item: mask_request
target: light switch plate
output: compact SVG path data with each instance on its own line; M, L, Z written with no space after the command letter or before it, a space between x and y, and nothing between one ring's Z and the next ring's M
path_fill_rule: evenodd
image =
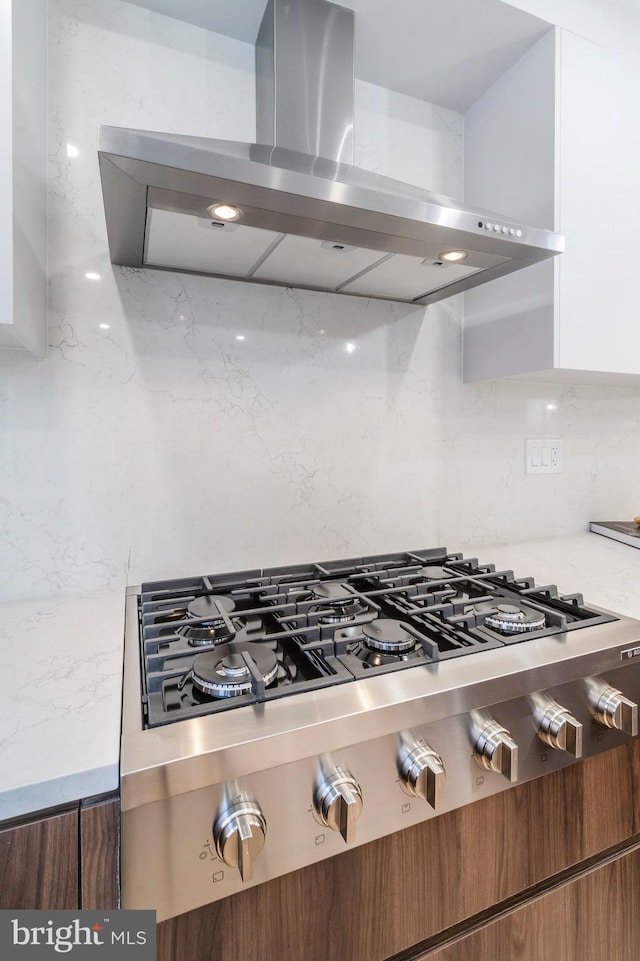
M562 439L525 439L525 474L556 474L562 472Z

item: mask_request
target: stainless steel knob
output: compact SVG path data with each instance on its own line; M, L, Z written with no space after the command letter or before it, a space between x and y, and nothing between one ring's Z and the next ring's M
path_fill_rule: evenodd
M253 876L253 863L264 847L266 832L266 821L259 806L252 802L244 800L225 808L219 815L214 824L213 831L216 850L218 855L227 865L238 868L243 881L251 880Z
M403 757L400 763L400 776L404 785L411 794L426 801L436 810L440 807L446 774L441 757L432 749L427 744L421 743Z
M610 686L602 685L598 688L595 688L590 699L594 718L604 726L622 731L635 738L638 732L638 707L636 703L627 698L619 691Z
M518 747L508 731L494 720L489 720L475 736L474 755L477 762L484 768L501 774L513 783L517 781L518 773Z
M547 745L555 749L563 750L577 758L582 757L582 743L583 725L566 709L554 701L548 700L543 710L540 711L537 719L538 727L538 737Z
M325 776L317 788L314 797L315 808L322 822L331 829L340 833L347 844L354 843L356 836L356 823L362 811L362 794L360 786L352 775L337 766L333 772Z

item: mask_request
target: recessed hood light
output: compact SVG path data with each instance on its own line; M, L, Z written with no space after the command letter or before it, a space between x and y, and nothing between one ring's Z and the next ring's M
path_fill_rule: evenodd
M438 256L438 260L446 262L458 262L468 257L468 252L464 250L456 249L441 252Z
M228 204L222 203L216 203L208 206L208 212L212 218L225 221L236 221L242 213L238 207Z

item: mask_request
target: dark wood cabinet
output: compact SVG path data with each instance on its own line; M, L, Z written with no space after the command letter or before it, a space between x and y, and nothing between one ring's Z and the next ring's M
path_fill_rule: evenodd
M279 961L286 956L301 961L382 961L397 954L419 958L420 943L432 940L536 885L551 884L558 873L593 858L598 858L640 832L640 739L625 746L358 848L195 911L158 925L158 961L244 961L248 957L259 957L261 961ZM594 879L581 887L582 895L573 905L573 926L582 924L582 916L601 916L600 894ZM537 961L537 955L497 951L492 957ZM566 961L583 961L584 955L558 952L552 955ZM514 919L514 939L521 922Z
M39 813L23 823L12 822L0 830L0 909L35 909L114 908L119 906L119 806L116 798L87 800L60 810Z
M0 909L71 909L78 906L78 816L77 809L73 808L23 824L0 830Z
M116 798L107 801L93 802L83 802L80 809L80 907L87 909L116 909L119 905L119 803Z
M416 961L495 961L502 958L511 961L548 961L551 957L563 961L600 961L604 958L618 959L637 958L640 941L640 846L553 889L496 919L479 926L477 930L434 951L414 956Z

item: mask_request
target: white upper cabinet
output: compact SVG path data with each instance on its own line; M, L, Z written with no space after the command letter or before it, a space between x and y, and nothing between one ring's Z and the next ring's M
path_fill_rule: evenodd
M2 147L0 154L0 348L26 349L40 356L46 356L47 340L46 165L47 161L46 70L47 0L0 0L0 132Z
M566 30L552 29L473 105L465 117L465 200L523 218L526 222L558 230L566 236L566 252L554 259L464 294L464 378L466 382L506 376L567 382L640 384L640 336L636 221L640 207L640 67L631 59Z

